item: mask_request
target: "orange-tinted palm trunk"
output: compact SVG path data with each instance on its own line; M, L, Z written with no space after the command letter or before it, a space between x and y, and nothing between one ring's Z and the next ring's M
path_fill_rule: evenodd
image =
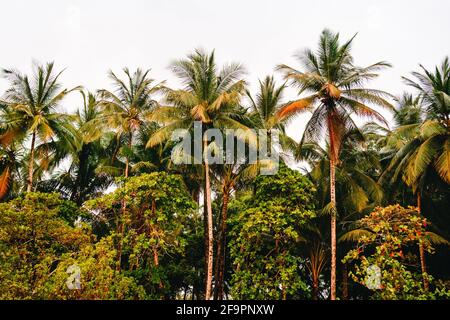
M37 132L33 131L32 136L30 154L29 165L28 172L27 191L27 192L31 192L32 190L33 181L34 165L35 142L36 138L36 133Z
M206 282L205 295L205 299L209 300L211 296L212 285L213 265L213 222L211 200L211 192L209 172L209 167L207 153L207 149L208 145L206 137L203 140L204 163L205 171L205 195L207 214L207 233L208 237L207 258Z
M330 297L332 301L336 299L336 240L336 208L335 185L335 164L334 160L330 160L330 198L332 206L331 219L331 274Z

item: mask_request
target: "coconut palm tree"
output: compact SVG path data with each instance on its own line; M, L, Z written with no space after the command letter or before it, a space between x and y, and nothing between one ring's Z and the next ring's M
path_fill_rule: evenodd
M400 176L412 190L415 195L419 212L421 212L422 195L430 185L436 175L446 184L450 184L450 67L448 57L446 57L439 68L437 65L433 73L422 66L422 73L418 72L411 73L415 79L404 78L406 83L417 90L422 107L419 107L419 115L414 117L413 121L398 126L394 132L395 137L399 136L403 138L402 143L394 146L395 153L381 178L383 181L388 177L395 182ZM426 275L425 251L422 244L419 245L422 273ZM424 286L427 290L429 285L426 277L424 277Z
M297 100L287 103L278 113L279 120L285 120L301 112L311 111L312 115L306 126L302 139L301 144L321 141L326 132L329 148L330 170L331 239L331 281L330 296L332 300L336 299L336 216L335 169L339 162L339 154L342 138L348 130L356 130L357 127L350 115L385 121L382 115L368 105L376 105L389 108L393 106L385 99L391 95L383 91L364 87L365 82L379 76L376 72L390 66L387 62L378 62L367 67L359 67L354 65L351 53L351 47L354 37L342 44L340 43L339 34L326 29L320 35L319 46L317 52L308 49L297 55L304 69L300 71L285 65L281 65L277 68L284 73L285 79L290 80L292 85L298 87L300 95L307 94Z
M282 101L284 92L286 88L286 84L284 82L281 86L277 86L273 76L266 76L263 81L259 81L259 89L255 96L252 95L249 90L246 90L246 97L250 100L249 115L253 123L253 127L257 129L262 129L266 130L268 138L268 144L271 146L273 132L276 130L279 135L279 141L283 150L293 152L297 146L296 142L287 135L285 131L285 123L283 122L277 121L277 113L281 108L284 105ZM271 151L269 148L269 154Z
M406 83L419 91L419 96L423 101L425 112L425 121L415 126L418 129L416 137L407 144L399 151L399 155L406 153L403 159L407 159L406 171L404 177L409 185L418 185L421 178L425 176L427 169L431 168L436 171L443 181L450 184L450 67L448 57L446 57L440 67L436 67L434 73L429 71L421 66L423 73L413 72L412 74L416 79L415 81L404 77Z
M98 91L99 99L98 104L101 110L102 115L93 119L88 123L84 127L87 142L95 141L106 131L114 131L119 143L126 141L124 145L120 146L120 153L125 157L125 164L123 172L123 177L128 178L130 165L130 157L133 152L133 142L134 136L145 123L149 113L157 106L157 102L153 98L153 94L160 90L162 83L153 86L154 80L148 77L149 70L143 71L139 68L132 74L128 68L123 69L126 76L126 80L120 79L114 72L110 71L109 76L115 87L115 93L104 89ZM124 223L123 221L118 224L119 241L117 270L120 270L120 258L122 254L122 246L124 230ZM122 212L124 215L126 208L126 204L123 200L122 207ZM114 152L113 157L114 158L118 152Z
M202 134L202 146L204 154L203 162L205 182L204 190L206 213L205 235L207 243L206 254L206 270L205 293L206 300L211 298L213 263L213 219L211 203L211 193L210 168L208 160L207 151L213 145L208 143L208 137L204 132L209 128L223 128L248 130L248 128L240 122L236 110L244 90L245 83L241 78L244 72L241 65L233 63L225 65L219 72L216 65L214 51L210 54L198 49L186 59L178 60L172 64L172 69L177 77L183 82L185 88L178 90L165 88L165 101L169 105L158 108L149 120L157 121L166 124L150 138L147 145L149 147L159 144L170 138L172 133L178 129L192 129L196 123L201 126Z
M20 181L20 173L21 163L20 158L21 148L18 144L13 141L15 135L9 135L6 133L4 134L0 134L0 200L4 199L11 195L14 189L18 189L18 181Z
M59 78L63 71L59 72L55 72L54 67L54 63L51 62L44 65L33 64L33 76L29 77L16 70L8 69L3 69L3 77L8 80L10 86L4 94L3 103L7 107L3 109L2 116L1 127L10 135L20 138L28 136L31 140L30 150L28 158L28 167L27 192L31 192L33 187L33 176L35 165L35 150L38 140L42 142L46 142L56 138L65 139L72 134L71 127L71 117L66 114L57 112L58 106L68 93L79 88L79 86L70 90L66 89L61 89Z
M109 76L115 87L115 91L113 92L103 89L98 91L99 100L98 105L100 109L101 116L96 117L83 127L87 135L86 139L88 142L96 140L106 131L114 130L117 137L118 141L126 140L126 146L122 146L121 152L125 159L125 166L123 173L125 178L129 176L129 170L130 164L129 157L132 153L133 142L134 136L145 123L149 113L157 106L157 102L153 99L153 95L160 90L162 83L154 84L154 80L148 77L150 70L144 71L138 68L135 72L131 73L127 67L122 70L126 76L125 80L120 79L114 72L110 71Z
M41 145L37 147L36 153L44 155L47 159L47 165L48 169L57 170L62 162L66 160L70 163L68 169L54 175L50 179L39 182L37 188L43 191L50 191L57 190L67 198L80 205L86 200L104 190L113 182L112 176L102 170L102 165L109 162L109 155L106 148L102 146L101 140L107 140L109 135L104 135L102 138L92 142L84 142L83 129L85 125L101 116L96 96L89 92L80 91L83 101L83 106L75 114L74 128L75 132L73 141L61 140L49 142Z

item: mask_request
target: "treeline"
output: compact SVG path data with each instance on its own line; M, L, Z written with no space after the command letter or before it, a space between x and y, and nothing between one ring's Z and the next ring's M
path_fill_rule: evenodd
M337 33L323 30L316 50L307 49L298 54L299 70L282 64L275 68L286 80L278 84L271 75L260 81L256 93L249 90L242 65L233 63L217 66L214 53L196 50L185 58L172 62L171 69L182 84L182 88L172 88L151 78L149 71L123 69L124 76L109 72L114 88L87 92L82 86L67 89L61 88L60 75L52 63L33 66L33 74L27 75L13 69L3 69L2 74L9 84L0 101L0 299L403 299L444 299L449 297L449 267L450 147L450 65L447 57L432 70L422 67L403 79L412 90L398 97L368 85L390 63L382 61L365 67L355 66L351 52L353 38L342 43ZM207 154L215 154L226 147L207 137L207 129L236 129L250 134L230 138L243 142L248 150L259 149L251 130L266 130L269 144L278 136L279 146L269 148L269 153L280 153L280 164L264 159L254 161L245 155L221 164L209 162ZM179 151L171 135L181 128L191 134L196 124L200 125L204 158L194 164L179 164L172 156ZM286 135L286 127L299 113L311 113L300 142ZM63 101L68 94L80 94L80 106L74 114L60 112ZM282 95L289 86L298 90L298 99L287 102ZM393 123L388 123L375 108L383 108L393 114ZM285 165L294 161L308 164L308 169L294 170ZM261 175L261 169L276 166L275 175ZM364 120L362 127L354 123L357 118Z

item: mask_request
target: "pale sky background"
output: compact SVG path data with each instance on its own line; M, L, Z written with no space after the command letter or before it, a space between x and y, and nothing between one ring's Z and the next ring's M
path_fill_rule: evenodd
M380 77L368 86L398 94L406 89L400 77L418 68L420 62L429 69L440 63L444 57L450 53L449 33L450 29L450 0L366 0L323 0L319 1L269 0L250 1L238 0L215 0L127 1L51 0L30 1L16 0L1 2L0 32L2 43L0 58L0 67L5 68L13 67L28 73L33 59L43 63L54 60L58 69L67 68L61 79L65 87L84 85L87 89L112 88L106 73L110 69L118 73L123 67L152 69L150 76L158 81L168 80L169 85L176 87L178 83L168 68L171 61L183 57L198 46L208 50L216 49L216 55L219 63L231 61L241 62L248 71L247 79L254 89L258 79L274 72L274 67L281 62L295 67L299 66L292 54L305 47L316 48L321 30L326 27L339 32L345 40L358 32L353 48L356 65L364 66L383 59L393 64L393 68L382 73ZM80 107L80 97L75 93L62 104L65 110L72 111ZM299 139L305 118L301 117L290 126L288 131L294 138ZM6 89L7 83L0 78L0 95ZM293 99L296 93L290 91L285 100Z

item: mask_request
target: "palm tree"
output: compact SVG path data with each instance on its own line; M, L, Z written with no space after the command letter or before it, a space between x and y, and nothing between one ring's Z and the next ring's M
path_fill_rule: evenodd
M425 121L420 124L418 135L400 150L399 153L407 152L407 165L404 177L409 185L417 185L426 172L429 167L433 168L446 183L450 183L450 67L448 57L446 57L439 68L436 66L434 74L421 66L423 73L413 72L412 74L416 79L416 81L405 78L406 83L419 91L419 96L423 100L425 111Z
M310 272L312 281L312 300L318 300L319 294L319 282L321 273L326 264L326 255L325 250L319 242L313 244L310 250L309 254L309 258L306 264L307 267Z
M268 144L272 146L271 139L272 135L275 130L279 133L280 144L284 151L294 151L296 148L296 142L288 136L285 131L285 124L281 122L277 121L277 113L283 105L282 101L284 92L286 88L286 84L284 82L281 86L277 86L273 76L266 76L264 80L259 82L259 89L255 97L246 89L246 95L250 102L250 112L249 116L253 123L253 127L257 129L263 129L267 132L268 138ZM269 154L271 151L269 148Z
M126 139L126 146L122 147L122 153L125 158L125 166L123 174L126 179L129 175L129 169L130 165L129 156L132 152L134 134L139 132L139 130L145 123L149 113L157 106L157 102L151 97L161 89L161 83L153 85L154 80L147 77L150 70L143 71L139 68L132 74L128 68L123 69L126 76L126 80L119 79L114 72L110 71L109 75L115 87L115 93L104 89L98 91L99 99L98 104L101 111L101 116L96 117L86 124L84 129L87 134L87 141L89 142L97 139L106 131L114 130L118 140Z
M177 77L182 81L185 87L181 90L165 89L165 99L168 105L158 108L150 119L166 124L149 139L147 146L151 147L161 143L169 138L174 130L181 129L191 130L196 122L201 125L202 133L202 144L204 155L203 165L204 169L204 190L206 213L205 235L207 246L206 251L206 267L205 298L210 300L212 285L213 263L213 219L211 203L211 194L210 171L207 154L209 146L208 138L204 132L209 128L249 129L238 120L235 109L239 102L244 89L245 82L241 78L243 71L241 65L232 63L225 66L218 72L214 52L208 54L201 50L197 50L186 59L178 60L172 64L172 68Z
M340 165L336 167L336 177L335 185L338 192L338 199L341 204L336 206L340 209L342 221L345 221L353 215L360 213L368 207L380 204L383 198L383 191L381 185L377 182L377 178L381 171L381 167L375 150L371 150L361 141L360 132L350 132L343 137L340 153ZM330 192L329 172L330 168L329 150L315 143L304 144L296 155L297 159L306 160L311 169L307 174L317 187L319 205L325 213L330 210L329 202Z
M450 67L448 57L446 57L440 67L436 67L434 73L421 66L422 72L413 72L414 80L404 78L407 84L416 89L419 94L418 99L424 106L417 111L418 116L414 116L413 120L396 128L393 135L403 137L402 144L396 146L396 151L384 173L381 179L386 179L387 176L392 175L391 182L401 176L407 185L411 187L416 197L418 210L421 212L422 195L430 184L436 173L445 183L450 184ZM419 246L422 270L422 274L426 275L425 250L421 243ZM424 287L428 290L429 283L424 275ZM424 112L424 119L420 114Z
M85 127L88 142L96 140L102 135L104 131L114 130L117 138L118 142L126 141L126 145L121 147L121 153L125 159L125 166L123 174L126 179L129 176L130 158L133 152L133 142L134 136L145 123L145 120L150 112L157 106L157 102L152 98L153 94L160 90L160 84L153 86L154 79L147 78L150 70L143 71L139 68L132 74L128 68L123 69L126 76L126 80L119 79L114 72L110 71L109 75L115 87L115 93L104 89L98 91L99 99L98 105L101 109L102 115L90 121ZM118 226L119 240L117 269L120 270L120 258L122 254L122 247L124 228L123 220ZM125 214L126 206L125 200L122 204L122 213ZM116 152L113 153L115 158Z
M378 62L365 68L354 66L351 51L351 45L354 37L341 45L339 39L339 34L326 29L320 35L319 47L316 53L308 49L297 55L304 69L300 71L285 65L278 66L278 70L282 71L286 79L299 89L299 94L309 93L299 99L286 104L278 113L279 120L285 120L301 112L312 111L312 115L306 126L302 139L301 144L321 141L325 133L328 133L327 141L329 146L330 172L331 237L331 286L330 295L333 301L336 297L336 206L335 183L335 169L339 162L339 154L342 138L349 129L356 130L357 128L349 114L384 121L384 117L366 104L372 104L384 107L392 108L392 106L385 98L391 96L385 92L379 90L365 88L363 83L378 76L376 72L390 66L387 62Z
M13 134L18 138L28 135L31 139L30 152L28 162L27 192L31 192L33 187L33 176L35 164L35 150L37 139L46 142L56 137L63 138L65 136L72 133L70 129L71 124L71 120L69 116L63 113L58 113L57 108L66 95L79 87L70 90L66 89L61 90L61 85L58 80L62 72L56 73L54 70L54 62L49 62L45 66L34 64L33 68L34 73L32 77L23 74L16 70L8 69L3 69L3 77L8 80L10 84L10 88L5 92L3 102L7 106L2 113L3 120L1 124L2 128L9 134Z
M37 154L42 153L47 157L47 166L52 169L57 169L64 160L71 161L68 169L55 175L46 181L41 181L38 185L39 190L46 191L57 190L67 198L80 205L86 200L98 194L109 186L113 181L111 176L102 170L102 164L109 162L107 149L102 146L101 140L109 139L107 135L98 140L91 142L84 142L83 130L85 125L102 115L99 111L98 102L95 95L89 92L87 94L80 90L83 100L83 105L81 109L76 112L75 117L73 141L62 140L49 142L38 146L36 150Z
M0 135L0 200L7 198L12 192L15 188L14 187L20 179L20 167L21 169L20 152L21 148L13 141L15 135L9 135L6 133Z
M346 231L353 222L365 214L376 205L380 204L383 198L383 190L380 184L375 180L381 172L381 166L379 162L377 150L372 148L360 135L359 131L353 132L351 131L343 137L340 153L340 165L336 167L336 196L337 208L340 214L336 232L339 234ZM330 196L329 169L330 163L328 150L315 143L303 144L301 149L295 154L298 159L306 160L311 169L307 174L316 186L317 192L318 208L322 208L320 213L328 215L331 208L328 200ZM343 263L342 277L342 299L348 299L348 292L347 265ZM320 229L324 227L322 216L317 221ZM339 257L339 251L345 252L345 248L341 248L341 250L336 250Z
M409 93L405 93L397 100L398 106L394 111L394 116L393 118L395 126L396 127L415 124L421 122L423 113L422 108L422 100L420 96L415 97Z

